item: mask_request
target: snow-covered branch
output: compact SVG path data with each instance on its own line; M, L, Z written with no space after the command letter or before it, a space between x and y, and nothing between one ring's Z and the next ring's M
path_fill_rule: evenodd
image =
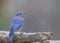
M51 32L32 32L34 33L28 32L30 33L24 32L15 32L14 39L12 39L16 42L41 42L43 40L51 40L53 33ZM0 31L0 42L8 42L7 37L8 39L9 33L9 31Z

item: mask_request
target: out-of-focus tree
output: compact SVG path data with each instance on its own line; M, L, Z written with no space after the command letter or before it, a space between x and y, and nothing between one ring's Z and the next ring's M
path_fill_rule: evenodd
M0 21L0 30L4 30L8 29L10 24L9 24L11 19L10 18L10 17L13 18L10 16L8 15L10 15L11 7L12 7L10 2L12 1L9 0L0 0L0 18L1 16Z
M3 6L2 2L3 4L3 0L0 0L0 19L2 15L1 10L2 12L2 4Z

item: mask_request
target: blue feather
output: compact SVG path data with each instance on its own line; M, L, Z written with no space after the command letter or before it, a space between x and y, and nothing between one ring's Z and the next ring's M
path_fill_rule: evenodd
M11 43L12 40L14 35L14 31L15 32L21 28L24 24L24 19L22 18L20 18L16 16L13 20L10 27L10 33L8 39Z

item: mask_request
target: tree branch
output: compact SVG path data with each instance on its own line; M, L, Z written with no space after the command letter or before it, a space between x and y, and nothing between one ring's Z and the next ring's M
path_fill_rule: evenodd
M51 40L52 38L53 33L51 32L33 32L35 33L28 32L30 33L24 32L15 32L14 35L15 33L13 41L14 40L16 42L40 42L44 40ZM8 40L7 39L9 35L9 31L0 31L0 42L8 42Z

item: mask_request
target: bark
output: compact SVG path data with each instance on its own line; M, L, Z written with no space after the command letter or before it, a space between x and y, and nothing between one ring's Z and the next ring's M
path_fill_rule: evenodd
M15 42L40 42L44 40L51 40L52 38L53 33L51 32L32 32L34 33L28 32L30 33L24 32L15 32L14 35L15 33L13 40ZM0 42L8 42L8 39L7 39L9 35L9 31L0 31Z

